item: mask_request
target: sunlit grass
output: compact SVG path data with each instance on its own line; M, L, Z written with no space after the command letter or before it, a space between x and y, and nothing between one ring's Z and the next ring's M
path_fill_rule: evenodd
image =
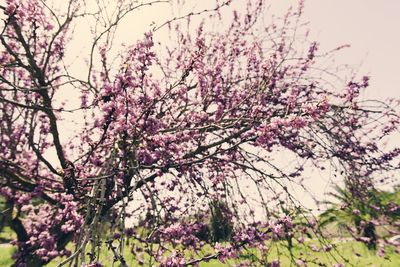
M4 227L0 232L0 240L1 242L5 242L10 240L14 240L16 237L15 232L10 229L10 227L6 226L8 227Z
M345 266L361 266L390 267L396 267L400 266L400 254L396 253L394 247L388 246L384 257L380 257L376 255L376 251L370 251L361 243L353 241L338 244L329 252L315 252L308 247L297 243L292 249L292 254L295 259L302 258L307 260L307 266L331 266L338 262L345 263ZM270 263L273 260L279 259L282 266L291 266L291 256L284 242L277 242L270 246L269 252L267 258ZM244 261L253 255L260 257L260 253L255 249L250 249L239 258L235 260L230 260L223 264L216 260L201 263L200 267L216 267L231 266L236 263ZM0 256L0 267L10 266L12 263L11 256L15 249L10 246L6 246L2 245ZM100 262L105 266L112 266L114 258L113 253L104 247L100 256ZM137 266L136 257L132 255L130 245L124 247L124 258L129 266ZM199 255L195 256L196 258L213 253L212 247L206 246ZM149 262L149 257L143 254L144 266L155 266L154 262ZM57 258L46 266L56 267L64 258ZM318 241L308 241L308 244L313 243L319 248Z
M2 244L0 246L0 266L3 267L8 267L12 265L13 261L11 257L14 252L15 252L15 248L11 246Z
M334 250L330 251L329 253L325 252L315 252L304 246L294 246L292 250L292 254L295 259L304 258L308 261L306 266L331 266L338 262L343 263L347 266L360 266L365 267L369 266L382 267L396 267L400 266L400 254L396 253L393 247L386 247L386 252L384 257L380 257L376 255L376 251L369 251L364 244L357 242L345 242L337 245ZM274 260L279 259L281 263L281 266L291 266L292 263L290 254L287 248L282 244L277 243L270 250L268 256L268 261L270 262ZM199 264L203 267L231 266L235 263L245 260L245 257L243 257L235 261L229 261L226 265L214 260L208 263ZM254 250L250 252L258 255L258 253ZM296 266L294 263L292 266Z

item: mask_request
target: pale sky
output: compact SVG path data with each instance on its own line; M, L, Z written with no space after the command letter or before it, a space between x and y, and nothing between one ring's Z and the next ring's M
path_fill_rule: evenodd
M309 21L310 38L320 43L321 50L329 50L343 44L351 44L350 48L346 49L335 55L337 64L348 64L354 69L359 69L359 75L371 75L371 87L366 93L366 97L380 98L391 97L400 97L400 0L306 0L303 21ZM143 8L126 17L118 31L119 35L118 39L128 44L135 43L136 39L141 38L142 33L151 29L150 24L154 21L158 24L171 17L172 11L176 15L185 14L186 10L195 11L214 6L215 0L186 0L186 7L193 7L180 11L176 8L172 10L168 4L159 4ZM267 4L271 4L271 10L264 15L269 16L273 13L282 16L290 5L295 5L299 0L267 0ZM87 50L82 49L84 43L90 44L90 35L87 31L87 27L80 27L76 29L76 34L81 38L77 38L73 41L78 43L76 52L83 56L87 55ZM240 6L246 0L235 0L236 6ZM89 11L91 0L87 0Z
M371 75L371 87L366 94L370 97L400 97L400 0L306 0L305 13L305 18L310 21L310 27L312 35L320 42L322 47L331 48L344 43L351 44L350 48L343 51L337 57L339 63L348 63L355 66L360 65L360 74L365 73ZM275 0L277 2L296 2L287 0L283 1Z
M306 0L304 18L310 22L311 37L320 43L322 49L329 50L341 44L351 44L350 48L341 51L335 55L338 64L348 64L353 68L359 69L358 75L366 74L371 76L371 85L364 94L364 98L377 98L382 100L393 97L400 98L400 0ZM327 179L316 174L315 178L309 180L309 186L316 195L322 195L325 190L330 190L324 184ZM273 2L285 3L287 5L297 1L291 0L274 0Z

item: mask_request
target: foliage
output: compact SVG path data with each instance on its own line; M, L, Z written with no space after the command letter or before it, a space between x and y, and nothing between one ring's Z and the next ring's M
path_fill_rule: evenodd
M294 229L291 216L282 211L285 200L298 209L301 205L292 195L288 185L301 184L306 167L323 170L329 165L351 185L353 197L364 200L375 187L378 177L389 177L399 169L399 147L380 146L398 131L399 118L398 101L367 101L359 96L369 84L369 77L353 77L343 82L323 65L325 59L346 46L329 51L319 51L318 42L307 40L307 32L301 20L303 1L280 18L266 20L266 1L248 1L216 0L212 7L185 14L183 0L126 1L95 1L89 10L90 1L72 0L63 5L37 0L8 0L0 5L4 22L0 34L0 193L6 201L9 212L6 221L16 234L15 266L43 266L58 257L65 257L65 263L86 266L100 266L101 250L108 249L120 266L127 266L124 250L128 235L137 240L131 250L136 265L144 263L143 254L147 253L146 265L181 266L216 259L222 262L236 258L247 250L257 248L263 255L245 260L241 266L253 264L267 265L265 241L296 238L307 232L316 232L315 223L311 221ZM234 227L224 226L220 238L232 237L229 243L208 244L197 237L206 224L201 221L182 221L209 203L222 198L229 199ZM115 37L129 15L166 3L182 9L182 13L149 29L139 40L129 40L129 45L119 45ZM87 27L92 40L76 75L70 60L77 57L72 46L74 42L84 43L75 32ZM65 122L73 116L75 135L68 137ZM267 219L257 220L255 203L261 203ZM65 99L79 99L80 107L68 107ZM201 252L204 246L212 246L212 252L204 256ZM104 237L105 222L110 223L108 236ZM275 159L283 152L286 156L283 163ZM144 214L144 227L137 224ZM287 158L294 160L288 167ZM250 184L255 190L245 190Z
M212 201L210 204L211 217L210 222L210 226L212 234L213 241L216 242L228 241L231 239L233 228L233 223L231 217L232 216L229 211L229 209L225 203L221 201Z
M330 207L318 217L320 217L319 224L322 228L330 224L335 223L339 229L346 231L357 238L357 239L366 243L370 249L376 249L377 241L377 236L376 227L387 224L388 225L395 224L398 220L399 216L398 215L400 207L397 201L398 195L398 190L391 192L372 189L367 192L362 199L353 196L350 190L336 186L334 192L330 194L335 200L323 202Z

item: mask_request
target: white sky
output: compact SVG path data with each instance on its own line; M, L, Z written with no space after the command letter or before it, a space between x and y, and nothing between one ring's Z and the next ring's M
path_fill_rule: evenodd
M369 98L400 97L400 6L400 0L306 0L303 19L309 22L310 38L319 42L321 50L329 50L343 44L351 44L350 48L346 49L335 55L337 64L349 64L352 69L359 69L359 75L371 75L371 87L364 95ZM168 4L158 4L151 7L145 7L127 17L123 22L124 26L120 27L118 39L128 44L133 43L139 38L143 32L148 30L151 22L162 22L171 17L171 9ZM90 35L87 27L78 27L75 32L79 37L73 41L78 43L76 53L86 57L88 49L83 49L83 44L90 45ZM271 4L271 10L265 15L269 17L271 13L283 14L290 5L295 5L299 0L267 0L267 4ZM200 10L205 7L213 7L214 0L186 0L187 6L194 5L193 10ZM237 3L245 3L245 0L236 0ZM172 11L176 14L181 14L176 10Z
M353 68L359 69L358 75L366 74L371 76L371 85L364 94L364 98L377 98L382 100L393 97L400 98L400 1L396 0L306 0L304 18L310 22L311 37L321 43L321 49L328 50L342 44L351 44L350 48L341 51L335 55L337 64L348 64ZM327 179L317 175L308 181L311 190L318 196L328 189L324 184ZM291 0L272 0L282 5L287 5L297 1Z
M400 7L400 1L396 0L306 0L305 18L310 21L310 27L313 34L320 43L322 47L332 48L339 44L347 43L352 47L344 51L337 58L339 63L348 63L356 66L360 65L360 74L366 73L371 75L371 86L368 90L367 95L374 98L396 97L400 97ZM274 0L276 2L295 2L287 0L284 1Z
M371 88L366 92L366 96L375 98L400 97L400 0L306 0L303 20L309 21L310 38L319 42L321 50L329 50L343 44L351 44L350 48L343 50L335 56L337 64L349 64L352 68L359 69L360 76L366 74L371 76ZM157 23L162 22L171 17L172 8L167 4L158 4L151 7L144 7L128 16L123 21L123 26L119 28L117 40L127 43L135 43L137 39L141 37L143 32L150 29L149 24L154 21ZM90 43L90 37L87 26L83 25L75 29L77 36L73 41L77 43L75 53L86 57ZM299 0L266 0L272 6L266 15L270 17L270 13L283 14L290 5L295 5ZM186 0L187 6L196 6L192 10L200 10L206 7L214 7L214 0ZM185 13L185 11L172 10L175 14ZM235 0L234 3L245 3L245 0ZM90 5L88 0L88 10L90 10Z

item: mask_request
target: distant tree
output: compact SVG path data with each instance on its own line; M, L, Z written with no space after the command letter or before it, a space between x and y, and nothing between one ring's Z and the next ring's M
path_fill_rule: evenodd
M232 215L228 207L224 202L215 200L210 203L210 214L211 212L210 220L210 227L212 231L212 237L214 242L228 241L231 239L233 232L233 226Z
M385 216L389 219L389 223L393 224L391 225L397 224L397 228L400 228L400 223L399 225L400 219L400 185L399 187L398 185L394 187L392 191L381 191L379 195L379 198L384 208L383 211Z
M357 237L367 245L369 249L376 249L378 239L377 230L377 226L390 222L392 223L398 219L400 205L392 201L398 193L394 192L383 191L372 189L362 194L362 198L353 195L351 190L337 186L336 185L335 190L336 191L329 194L335 199L323 202L329 206L329 208L319 216L320 220L320 227L324 227L331 224L335 224L340 229Z

